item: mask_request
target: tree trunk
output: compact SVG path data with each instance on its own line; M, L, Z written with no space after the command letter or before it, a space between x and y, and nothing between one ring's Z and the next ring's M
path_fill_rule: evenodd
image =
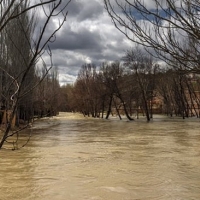
M113 96L111 94L110 98L109 105L106 117L106 119L108 119L111 112L111 109Z

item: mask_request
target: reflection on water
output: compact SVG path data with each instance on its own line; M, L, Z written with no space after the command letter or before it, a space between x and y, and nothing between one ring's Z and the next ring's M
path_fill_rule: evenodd
M0 151L1 160L0 169L0 200L49 200L53 199L60 200L178 200L200 199L200 133L199 129L200 123L198 119L179 120L162 118L156 118L153 122L147 123L142 120L131 122L115 120L85 119L81 115L73 114L65 114L63 113L59 116L51 119L47 119L36 122L32 129L32 136L31 140L27 146L19 151L12 151L4 149Z

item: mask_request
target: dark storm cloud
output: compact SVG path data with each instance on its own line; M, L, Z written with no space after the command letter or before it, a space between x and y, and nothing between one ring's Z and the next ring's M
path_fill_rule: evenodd
M101 51L102 45L101 41L103 40L98 32L92 32L86 29L87 28L83 28L77 32L73 31L69 29L64 31L62 31L62 34L58 36L56 40L51 46L52 49L56 49L75 50L79 50L83 49L88 50L88 49L97 51ZM68 28L70 28L69 25Z
M95 19L103 13L104 9L102 5L96 0L89 1L85 0L73 0L68 7L69 12L69 16L71 17L75 17L77 21L83 21L88 19L90 20Z

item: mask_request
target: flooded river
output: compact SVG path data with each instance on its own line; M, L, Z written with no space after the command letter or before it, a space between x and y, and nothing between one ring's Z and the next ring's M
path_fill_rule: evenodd
M155 118L153 122L147 123L143 120L128 122L125 120L120 121L117 119L108 120L96 119L87 119L77 114L71 114L61 113L60 116L36 122L30 131L32 135L31 139L27 146L17 151L2 149L0 153L0 200L200 200L200 120L196 119L179 119ZM26 139L24 133L21 139Z

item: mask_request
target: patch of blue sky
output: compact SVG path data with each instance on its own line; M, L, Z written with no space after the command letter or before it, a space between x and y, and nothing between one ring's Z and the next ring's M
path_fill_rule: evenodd
M159 19L163 19L167 18L166 19L171 17L176 14L174 13L176 12L171 11L173 10L165 9L160 10L154 9L149 10L147 11L148 10L143 10L143 13L141 10L141 12L136 9L132 9L132 11L130 13L131 16L134 17L135 20L143 20L154 21Z

